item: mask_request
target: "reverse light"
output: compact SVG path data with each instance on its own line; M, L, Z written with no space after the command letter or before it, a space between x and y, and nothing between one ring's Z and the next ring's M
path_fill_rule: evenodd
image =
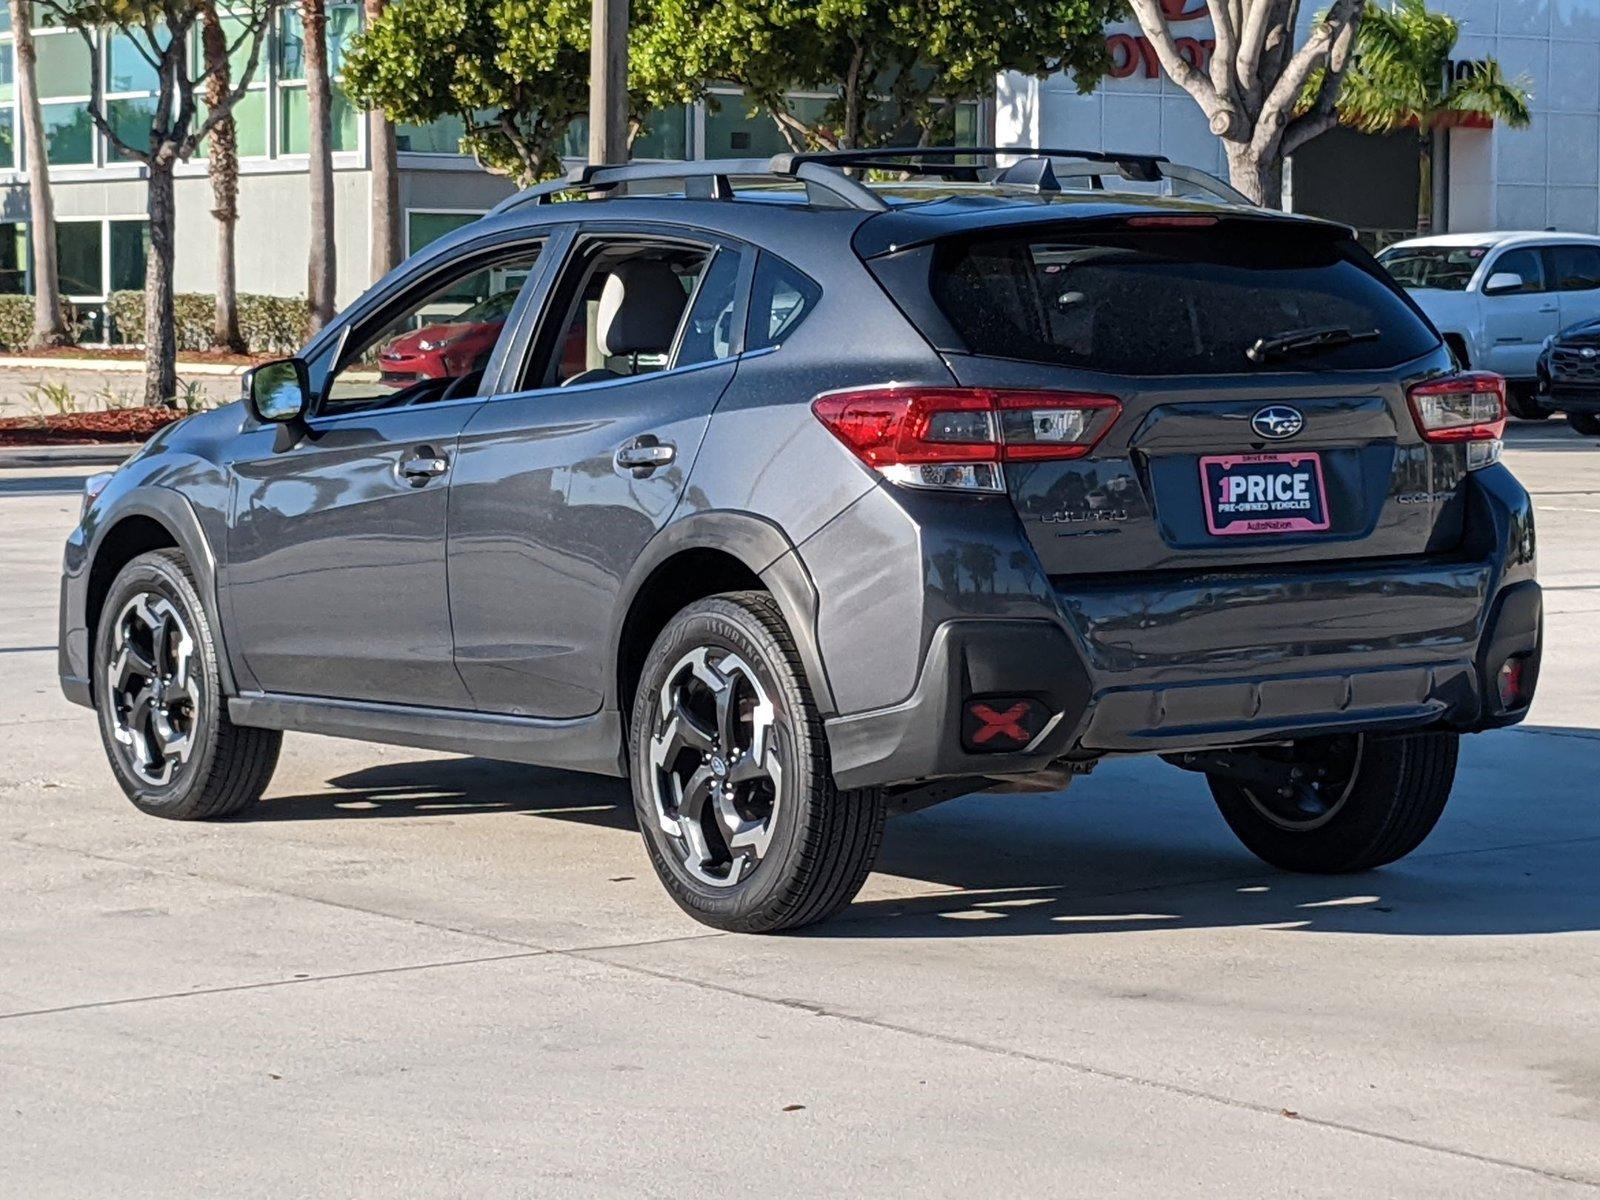
M893 482L912 487L994 492L1005 491L1002 463L1081 458L1090 453L1121 413L1119 401L1109 396L1039 390L892 386L828 393L818 397L811 406L818 419L859 458Z
M1435 443L1467 443L1468 469L1486 466L1498 460L1507 416L1504 378L1494 373L1478 371L1460 373L1418 384L1409 389L1408 399L1417 428L1425 440Z

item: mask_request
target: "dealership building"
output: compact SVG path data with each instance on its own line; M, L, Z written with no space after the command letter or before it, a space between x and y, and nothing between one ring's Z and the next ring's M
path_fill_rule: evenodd
M1600 224L1600 0L1431 0L1463 23L1457 54L1464 63L1492 55L1533 93L1532 128L1456 127L1443 136L1437 182L1438 226L1451 229L1542 228L1595 232ZM87 117L92 72L100 74L112 126L145 127L156 100L153 71L134 48L115 35L100 36L92 52L75 31L41 30L35 35L64 293L90 314L115 290L141 288L148 240L142 167L118 157ZM958 140L1155 152L1225 174L1221 148L1194 102L1160 73L1136 25L1107 30L1114 71L1095 92L1081 97L1070 78L1002 77L992 103L964 106L958 114ZM259 70L237 112L240 164L238 279L242 292L304 294L308 253L307 108L298 12L283 10L267 41ZM1293 208L1346 220L1380 239L1396 236L1414 222L1417 175L1416 141L1409 132L1381 139L1338 129L1301 150L1289 172L1287 199ZM398 128L402 236L408 253L488 210L512 188L458 152L458 121ZM736 91L717 91L709 102L658 113L634 152L641 157L750 156L788 149L769 118L749 114ZM373 191L365 120L338 96L333 121L338 301L347 304L368 285ZM27 290L28 148L19 143L8 10L0 7L0 291ZM180 291L210 292L214 282L216 232L204 157L178 167L176 284ZM1202 63L1212 41L1204 0L1163 0L1183 52ZM329 5L330 58L335 71L361 19L360 5ZM801 111L827 103L824 95L796 94L791 103ZM581 156L585 132L577 127L570 136L572 153Z

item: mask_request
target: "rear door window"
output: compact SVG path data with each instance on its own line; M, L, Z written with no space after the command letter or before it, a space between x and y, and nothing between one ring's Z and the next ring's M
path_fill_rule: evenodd
M1148 229L1088 234L1034 230L946 239L934 252L930 284L935 302L972 353L1134 375L1238 373L1255 369L1246 352L1257 340L1318 327L1342 327L1362 336L1361 340L1314 354L1272 361L1273 369L1354 369L1387 367L1419 357L1439 345L1436 337L1392 285L1351 242L1292 229L1219 227L1215 229Z
M1600 290L1600 246L1574 245L1557 245L1550 250L1557 290L1565 292Z

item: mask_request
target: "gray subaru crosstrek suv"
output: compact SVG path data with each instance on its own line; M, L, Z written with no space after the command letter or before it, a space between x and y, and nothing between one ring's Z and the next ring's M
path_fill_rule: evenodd
M1359 872L1407 855L1434 826L1452 786L1459 736L1521 720L1538 677L1542 623L1530 498L1499 461L1504 381L1456 370L1435 329L1341 226L1254 208L1222 184L1158 158L1094 152L962 149L587 168L521 195L405 262L290 359L256 368L241 402L169 426L115 473L92 480L64 559L59 670L68 697L94 708L117 782L143 811L181 820L242 814L267 788L284 730L313 731L628 778L653 867L683 909L717 928L769 932L822 920L849 902L873 865L886 816L975 791L1056 789L1110 755L1150 753L1205 776L1226 821L1255 855L1292 871Z

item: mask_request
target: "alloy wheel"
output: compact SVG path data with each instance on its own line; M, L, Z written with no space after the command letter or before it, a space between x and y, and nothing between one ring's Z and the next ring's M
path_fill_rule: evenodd
M146 785L167 786L191 756L200 712L201 696L196 669L197 644L178 606L166 597L144 591L131 598L118 613L114 626L106 680L113 736L130 771Z
M772 839L782 790L783 764L775 707L752 667L730 649L706 646L689 651L668 671L659 690L654 730L650 742L649 787L656 819L683 869L703 886L730 888L748 877L766 853Z
M1290 832L1307 832L1324 826L1342 809L1354 790L1363 760L1366 738L1358 734L1297 742L1287 750L1285 783L1277 789L1247 787L1242 790L1252 806L1273 825Z

